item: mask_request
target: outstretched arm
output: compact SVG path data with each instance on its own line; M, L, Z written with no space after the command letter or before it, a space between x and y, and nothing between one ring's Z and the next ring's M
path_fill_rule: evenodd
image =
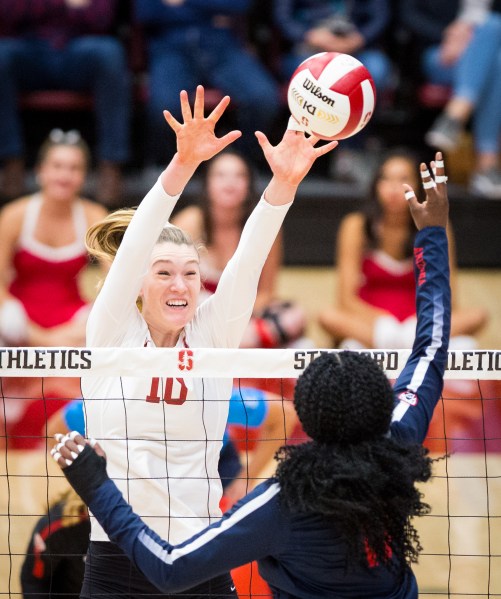
M282 525L282 518L277 502L279 488L277 483L268 482L248 496L220 520L183 543L176 546L170 545L148 528L125 500L113 481L108 478L104 453L97 443L93 450L77 432L59 438L60 442L51 452L70 483L90 509L112 541L116 543L152 583L163 592L178 592L210 579L233 568L268 555L287 540L287 527Z
M394 387L396 403L391 428L392 436L419 443L424 441L435 406L439 399L443 388L443 377L446 364L450 330L451 297L450 290L448 250L446 230L448 215L448 202L442 155L439 151L431 165L435 175L433 179L425 164L421 164L421 175L427 198L420 204L410 186L404 185L406 197L409 201L411 212L418 229L414 246L414 266L416 282L417 329L411 354Z
M178 122L168 111L163 111L166 121L176 134L177 142L177 152L156 183L141 203L125 233L119 249L89 317L87 332L87 345L106 346L116 344L128 328L131 316L136 310L136 300L140 290L143 275L146 271L152 250L162 230L170 216L180 194L200 164L214 156L242 134L238 131L233 131L218 139L215 133L215 127L230 102L229 96L224 97L208 117L204 117L204 88L198 85L193 110L190 106L187 92L183 90L180 94L183 123Z
M219 336L224 335L224 340L219 339L218 344L223 344L228 347L237 347L240 343L244 332L252 313L256 296L259 278L268 255L279 232L284 218L294 198L299 185L311 168L317 158L325 154L337 146L337 141L330 142L319 147L315 147L319 139L313 136L307 137L304 132L287 129L278 145L272 146L263 132L256 132L256 136L273 175L263 194L262 198L246 222L236 251L224 270L218 285L216 293L200 307L201 311L210 311L210 315L204 319L213 323L213 329Z

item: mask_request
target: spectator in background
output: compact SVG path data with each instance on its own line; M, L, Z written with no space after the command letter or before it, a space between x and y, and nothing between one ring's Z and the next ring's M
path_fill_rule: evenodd
M84 241L88 227L106 216L106 210L98 204L82 198L80 193L84 183L90 156L87 145L76 131L53 130L40 149L37 164L37 181L41 189L31 196L23 197L5 205L0 212L0 337L4 343L11 345L83 345L85 338L85 323L89 305L79 290L78 277L89 261Z
M390 86L392 67L389 59L381 47L382 39L390 20L391 14L389 0L338 0L274 0L273 11L275 25L290 47L283 59L282 74L287 81L300 63L311 55L323 51L344 53L354 56L363 63L372 75L378 95ZM334 177L338 178L366 182L364 174L368 172L367 164L362 165L362 150L370 126L355 137L342 141L335 157Z
M501 39L501 1L483 0L443 0L439 1L405 0L401 3L401 21L417 42L423 74L428 82L451 86L452 96L441 113L425 136L426 142L447 152L458 146L462 132L472 116L473 141L476 153L476 168L470 180L470 190L477 195L494 198L501 198L500 140L501 130Z
M277 84L257 58L248 50L239 34L243 28L251 4L250 0L180 0L135 0L135 14L137 21L143 25L147 37L149 68L149 91L148 114L151 131L151 143L149 160L154 163L162 163L175 152L175 138L171 131L165 136L158 136L158 130L164 130L163 110L167 107L179 107L178 94L182 88L193 94L198 83L218 89L231 96L236 116L236 126L244 133L236 145L251 160L259 162L261 154L254 136L254 130L261 130L269 134L280 107L280 102ZM181 119L179 108L175 108L174 117Z
M337 305L325 308L320 314L320 324L341 347L353 349L367 347L386 349L412 348L416 326L415 288L413 268L412 249L416 231L404 196L403 183L409 184L416 190L419 182L418 161L410 151L394 149L384 156L375 175L366 210L349 214L342 220L337 238ZM449 224L448 231L453 306L451 320L451 349L469 349L476 344L472 336L486 324L487 314L482 307L458 309L454 300L455 274L455 249L452 231Z
M106 210L98 204L82 198L80 194L85 180L90 154L87 146L76 131L65 132L54 130L40 148L37 167L38 192L6 204L0 212L0 345L67 346L84 345L88 303L81 293L79 278L89 261L84 240L87 227L106 216ZM51 378L44 382L37 378L7 378L2 382L5 399L6 432L9 437L9 447L26 448L38 446L42 440L39 431L52 412L60 408L64 400L80 393L79 378Z
M124 50L120 42L112 36L117 6L117 0L34 0L23 2L5 0L0 3L0 133L0 158L3 162L3 194L10 199L24 192L24 152L17 98L19 92L44 89L64 89L89 91L93 93L97 126L97 153L99 161L99 175L96 198L104 204L114 204L119 197L121 177L120 165L129 158L129 133L130 99L129 78Z
M210 161L204 170L202 195L200 203L186 207L173 217L172 222L189 234L192 239L204 246L204 250L201 254L200 265L203 287L200 302L215 292L224 268L236 250L244 225L257 201L252 168L243 156L233 150L225 150ZM282 263L282 234L279 233L267 259L260 278L253 316L242 339L241 347L276 347L292 345L305 335L306 319L304 312L299 306L287 301L278 300L276 296L277 279Z

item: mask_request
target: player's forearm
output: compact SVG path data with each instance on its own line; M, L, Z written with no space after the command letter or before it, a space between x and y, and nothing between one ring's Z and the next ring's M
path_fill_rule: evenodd
M164 191L171 196L175 196L180 195L194 174L200 163L195 163L191 162L187 163L182 161L176 153L169 164L161 174L160 179Z
M443 227L426 227L417 234L414 253L415 261L417 317L416 335L411 355L395 385L396 398L400 400L394 411L392 433L416 442L422 442L425 438L434 409L442 390L450 332L451 297L450 293L447 237Z
M213 304L220 315L216 317L225 327L225 323L231 326L233 336L231 341L235 346L239 345L245 328L248 324L254 305L260 276L267 257L279 232L290 205L271 205L262 198L245 224L237 250L227 265L222 275L215 294Z
M97 455L87 444L73 463L62 470L68 481L90 510L93 516L97 519L112 541L116 542L132 560L134 543L138 535L146 526L132 510L131 506L125 501L120 491L109 477L106 470L106 462L104 458Z
M440 357L444 370L450 333L451 293L447 235L445 229L441 227L427 227L416 234L416 240L414 246L414 263L416 283L416 301L417 323L416 335L413 352L425 351L428 344L429 324L426 317L420 318L433 308L432 317L433 335L437 350L436 360Z
M284 205L293 202L299 185L283 179L273 176L270 182L266 188L263 195L265 200L272 205L278 206L279 205Z

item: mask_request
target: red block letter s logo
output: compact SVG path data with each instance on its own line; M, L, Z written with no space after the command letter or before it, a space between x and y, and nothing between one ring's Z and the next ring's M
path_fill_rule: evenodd
M188 349L184 349L179 351L178 360L178 368L182 371L186 370L187 371L192 370L193 366L193 354L192 350Z

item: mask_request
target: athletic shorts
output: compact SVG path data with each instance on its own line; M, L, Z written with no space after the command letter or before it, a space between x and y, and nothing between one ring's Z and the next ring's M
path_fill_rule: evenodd
M117 545L110 542L103 542L91 541L89 547L86 560L84 579L80 599L170 599L171 597L187 599L216 599L237 598L237 594L230 574L224 574L182 592L170 594L163 594L137 569Z

